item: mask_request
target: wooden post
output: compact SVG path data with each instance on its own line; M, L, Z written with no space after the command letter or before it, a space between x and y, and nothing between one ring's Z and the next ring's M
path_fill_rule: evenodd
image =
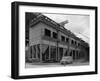
M49 44L49 61L51 57L50 52L50 48L51 48Z
M36 46L36 59L38 59L38 53L37 50L38 52L37 48L37 44Z
M56 48L56 62L58 58L57 53L57 45Z
M42 45L40 43L40 62L42 62Z
M31 58L34 58L34 54L33 50L34 52L34 48L35 47L31 46L32 52L31 56L33 57Z
M72 58L76 55L73 53L73 49L71 53Z

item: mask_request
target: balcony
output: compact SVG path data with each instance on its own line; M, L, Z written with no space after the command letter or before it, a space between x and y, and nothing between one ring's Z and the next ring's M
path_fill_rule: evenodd
M45 40L55 42L59 41L59 40L52 37L47 36L43 35L42 38L42 40Z

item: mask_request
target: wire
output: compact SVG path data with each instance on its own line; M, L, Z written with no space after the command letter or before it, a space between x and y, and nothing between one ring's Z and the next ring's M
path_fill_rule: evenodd
M80 34L89 39L90 39L90 38L83 34L79 32L78 34Z

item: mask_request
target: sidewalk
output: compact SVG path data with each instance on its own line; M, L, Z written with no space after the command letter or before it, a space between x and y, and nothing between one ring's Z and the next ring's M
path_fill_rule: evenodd
M43 63L37 62L39 63L26 63L25 66L27 68L33 68L40 67L38 68L43 67L60 67L58 66L62 67L63 65L62 66L59 62L53 63ZM77 60L75 61L71 64L67 64L64 66L78 66L89 65L89 62L84 62L84 60L80 59L82 60Z

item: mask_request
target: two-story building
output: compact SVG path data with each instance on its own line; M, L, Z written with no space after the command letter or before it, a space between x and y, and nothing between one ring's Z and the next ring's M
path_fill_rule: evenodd
M39 61L37 62L59 62L62 58L64 56L72 56L74 60L81 59L88 59L89 57L89 50L87 50L89 47L89 45L85 42L79 38L74 35L73 33L66 29L58 23L57 23L49 18L43 15L40 15L38 16L32 20L32 21L29 26L29 37L28 52L26 53L27 59L35 59Z

